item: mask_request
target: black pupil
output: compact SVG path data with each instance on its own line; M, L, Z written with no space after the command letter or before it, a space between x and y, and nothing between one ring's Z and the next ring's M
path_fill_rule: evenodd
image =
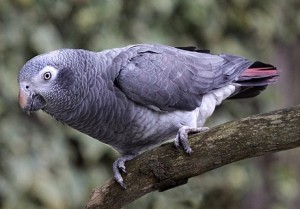
M50 73L45 73L45 79L48 79L46 80L50 79L51 75Z

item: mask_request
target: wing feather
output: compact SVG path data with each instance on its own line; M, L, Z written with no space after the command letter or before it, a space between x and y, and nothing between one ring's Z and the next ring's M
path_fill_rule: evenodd
M184 110L192 110L201 105L203 95L215 89L223 86L231 82L244 70L253 63L241 57L228 55L213 55L199 51L190 51L166 46L145 44L143 45L136 45L129 48L118 55L114 61L114 67L119 66L119 73L116 79L118 86L126 95L130 99L142 105L150 106L165 111L169 111L177 109Z

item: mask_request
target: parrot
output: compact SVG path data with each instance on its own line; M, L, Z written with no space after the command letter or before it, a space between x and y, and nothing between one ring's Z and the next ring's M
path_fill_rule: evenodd
M18 76L19 91L18 102L23 111L28 114L35 111L41 110L63 123L77 130L110 146L120 153L120 157L116 159L112 165L115 179L122 187L126 188L122 175L126 170L125 162L129 161L144 152L172 139L176 148L181 149L188 154L193 153L188 141L189 134L207 131L208 127L204 126L206 119L212 115L216 106L221 104L223 100L228 99L250 98L258 95L270 84L275 83L279 76L279 70L272 65L257 61L252 61L241 56L223 53L214 55L207 50L201 50L196 47L175 47L158 44L136 44L127 46L99 51L90 51L83 49L60 49L35 56L23 65Z

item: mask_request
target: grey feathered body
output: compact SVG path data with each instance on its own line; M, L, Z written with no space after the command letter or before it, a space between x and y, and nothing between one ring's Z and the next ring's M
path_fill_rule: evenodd
M45 110L61 121L80 131L113 147L122 154L137 154L143 151L174 137L180 127L185 126L195 127L197 123L198 109L192 110L175 110L169 111L153 109L131 100L116 84L122 64L127 57L121 59L116 57L125 51L128 53L128 48L116 49L97 53L89 52L90 54L86 63L91 66L87 66L85 72L79 72L82 80L82 86L85 94L80 102L68 111L63 108L56 110L54 115L46 106ZM136 49L132 49L134 54ZM128 79L133 81L133 77ZM156 85L161 85L157 81Z
M60 70L57 79L57 84L53 85L53 91L46 96L47 104L43 109L57 119L86 134L112 146L123 155L135 155L176 136L179 129L184 126L191 127L203 126L205 121L212 113L216 105L221 103L226 98L237 93L241 85L236 82L243 71L253 64L253 62L241 57L230 55L214 55L192 51L183 50L168 46L143 44L99 52L91 52L83 50L61 50L37 57L25 65L24 69L37 67L42 68L49 65ZM20 73L19 80L26 80L27 73L35 74L28 69L26 74Z

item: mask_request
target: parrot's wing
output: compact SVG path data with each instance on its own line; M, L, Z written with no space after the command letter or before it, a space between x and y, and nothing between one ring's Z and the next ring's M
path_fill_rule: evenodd
M120 69L119 73L116 79L116 83L121 90L125 93L128 98L138 103L157 109L165 111L177 109L182 110L192 110L201 105L203 95L217 88L224 86L236 78L240 74L242 70L247 68L252 63L243 58L237 57L212 55L207 53L202 53L198 51L191 51L158 45L136 45L121 53L114 59Z

